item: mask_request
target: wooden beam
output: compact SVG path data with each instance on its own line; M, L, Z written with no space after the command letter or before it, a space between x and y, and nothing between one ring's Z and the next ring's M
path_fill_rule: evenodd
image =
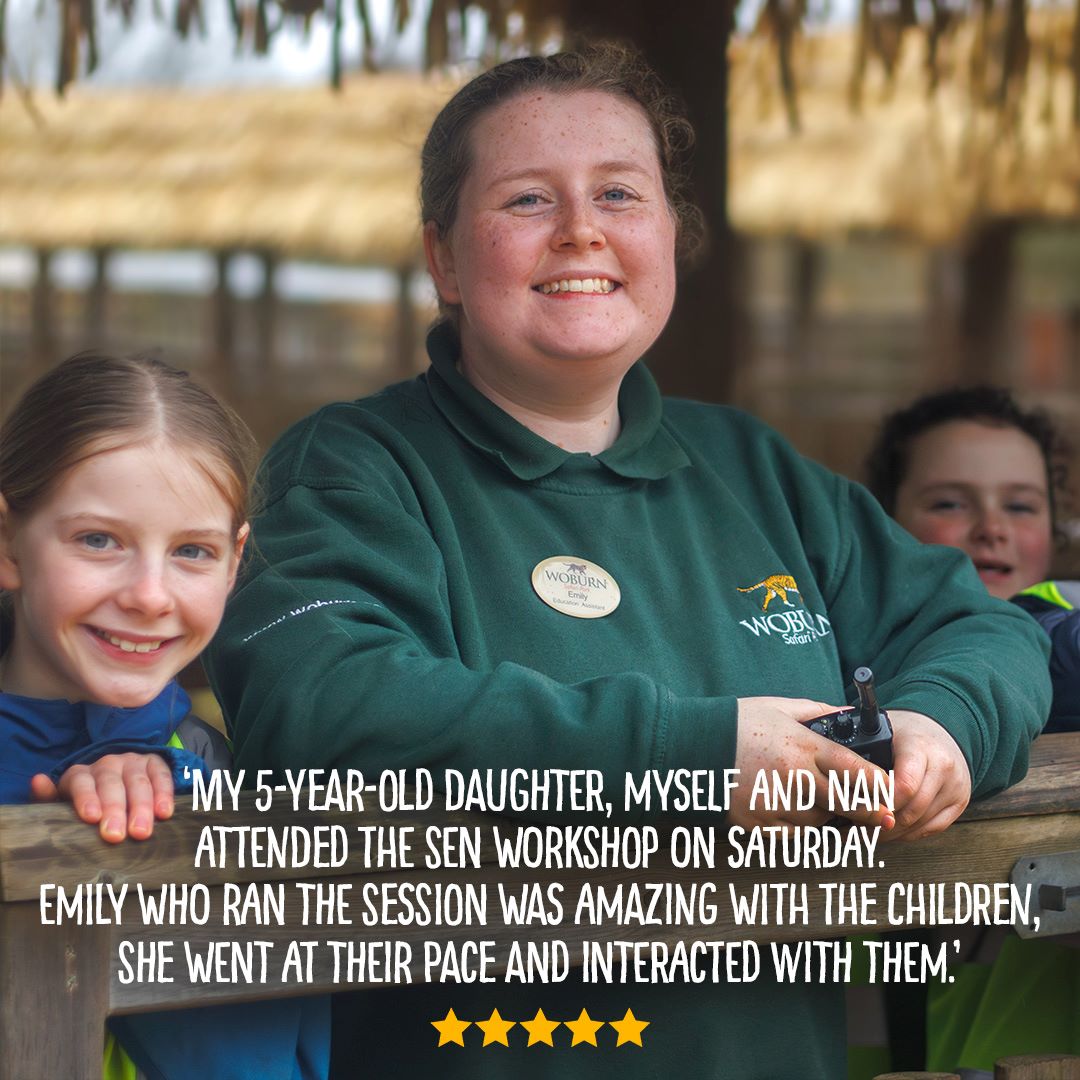
M205 824L237 826L294 825L309 829L319 826L356 826L359 815L333 811L291 811L278 806L265 813L255 807L256 794L244 792L238 811L189 813L190 798L179 798L177 814L169 821L156 823L153 838L135 844L103 845L95 830L77 822L65 804L0 805L0 902L37 900L40 882L48 881L70 889L87 880L136 881L154 887L167 882L201 882L212 886L228 882L322 878L368 872L359 846L351 844L348 861L336 868L309 868L302 876L276 869L192 867L192 855ZM1033 745L1029 773L1022 783L993 797L970 805L958 824L941 836L918 844L891 845L887 850L906 867L940 845L951 845L949 837L973 823L984 821L1027 822L1029 818L1053 818L1080 812L1080 786L1074 782L1080 768L1080 732L1040 737ZM433 809L385 815L372 808L363 813L363 825L413 827L420 838L430 825L447 825L485 828L504 819L493 816ZM484 843L480 860L490 864L497 858L493 844ZM1045 820L1038 828L1049 829L1052 842L1062 838ZM1012 839L1024 827L1011 824L1006 829Z
M158 1007L238 1001L256 996L270 998L380 985L380 975L368 967L352 979L334 978L332 949L323 947L314 954L314 979L310 983L282 982L281 975L287 944L293 940L340 940L381 950L384 942L404 942L410 952L403 963L416 983L423 980L423 940L458 943L480 939L493 941L494 973L505 970L512 940L563 941L578 965L583 942L656 941L671 945L681 941L783 941L828 938L883 926L854 919L842 925L825 919L824 899L817 882L992 883L1007 881L1013 862L1020 856L1080 847L1080 814L1067 814L961 822L941 836L916 844L899 844L888 847L885 868L849 868L817 872L805 870L677 869L661 857L645 871L509 871L488 860L479 869L349 874L332 879L335 887L347 886L355 924L345 927L302 924L302 896L293 881L316 881L316 874L282 870L276 882L255 887L280 890L286 915L282 924L223 927L223 885L208 887L210 918L205 926L142 925L137 899L127 896L121 924L92 927L35 927L36 937L27 935L39 918L38 902L30 900L0 905L11 929L1 941L4 1001L16 1001L18 986L49 981L48 995L55 995L65 953L58 944L50 954L41 943L90 930L106 936L111 976L108 1012L120 1013ZM561 884L568 899L587 881L608 886L668 882L687 887L707 884L716 889L717 919L707 926L656 925L647 928L561 924L524 927L506 924L497 897L498 885L514 890L528 883ZM482 926L441 927L364 925L360 920L362 890L368 889L374 902L396 897L423 880L486 895L486 916ZM807 885L809 916L805 924L737 926L726 900L729 883L747 891L756 882ZM188 977L184 943L205 954L213 941L232 941L259 954L255 942L268 942L265 983L196 983ZM121 983L117 949L123 940L136 949L171 952L173 982ZM107 881L115 887L161 887L162 868L139 852L128 871L101 875L92 861L82 862L83 881ZM190 849L186 864L169 875L180 886L221 875L192 870ZM23 1006L17 1004L8 1016L8 1033L29 1020ZM285 823L291 815L272 811L261 819L264 824ZM52 882L68 873L58 862L45 881ZM252 875L234 870L234 888ZM96 937L91 953L100 960L102 945ZM904 925L927 925L929 919L913 918ZM214 824L214 815L202 814L200 824ZM93 829L77 827L96 840ZM952 914L948 898L942 915ZM157 825L165 833L172 822ZM48 1075L79 1075L60 1071ZM135 844L118 848L130 852Z
M216 278L211 307L212 335L211 352L215 366L222 373L222 381L228 397L235 402L241 389L235 354L235 305L228 279L229 268L234 251L222 249L215 252Z
M788 242L790 276L789 283L790 311L787 352L794 362L797 373L805 373L811 369L816 355L814 336L817 325L817 313L822 275L822 253L820 244L800 237L792 237ZM794 413L798 413L798 403L795 403Z
M1008 382L1007 363L1011 342L1010 333L1013 327L1014 273L1016 226L1010 219L986 222L974 235L964 255L962 304L960 316L960 380L967 383Z
M951 886L1007 883L1014 862L1025 856L1080 849L1080 792L1075 783L1080 734L1045 736L1034 745L1029 779L1012 791L981 803L943 834L919 843L885 844L875 853L886 865L821 869L749 868L728 863L733 849L720 831L713 866L676 867L667 845L673 825L657 826L661 844L646 868L517 870L500 868L492 843L483 843L477 867L423 870L426 826L456 824L488 829L499 819L434 811L386 816L370 805L365 812L294 813L287 803L260 814L248 792L239 811L190 813L182 806L171 821L158 823L152 841L107 846L63 805L0 806L0 1036L6 1055L1 1080L29 1075L90 1076L78 1062L95 1050L99 1067L102 1016L146 1009L278 997L381 985L386 968L334 973L332 941L349 942L353 951L399 949L403 968L418 982L423 976L423 941L460 944L480 939L491 941L496 973L505 969L513 940L566 942L572 962L579 965L585 940L631 950L636 942L765 942L830 938L863 930L947 923L954 912ZM194 867L194 850L204 827L246 825L344 827L413 825L417 867L382 868L367 864L360 844L352 841L348 860L334 868L283 868ZM573 922L571 903L586 882L611 888L658 883L709 890L716 915L693 923L670 921L646 926ZM362 894L394 898L423 882L483 898L483 923L456 925L389 925L381 918L366 918ZM42 882L71 888L84 883L127 889L121 923L40 925L39 891ZM755 884L807 887L807 919L780 925L739 925L729 901L729 885L745 893ZM204 953L217 941L252 953L259 971L260 942L266 942L266 982L201 983L188 975L185 944ZM157 891L168 885L205 888L211 916L205 925L143 925L136 893L139 886ZM497 887L516 889L531 883L562 885L568 915L561 923L525 927L506 922ZM281 897L285 918L223 926L227 888L245 890L250 882L259 895L265 887ZM825 884L878 884L875 918L825 919ZM349 886L351 926L303 922L303 884L307 889ZM120 941L147 952L171 950L173 982L121 982ZM889 922L886 884L905 888L932 884L944 886L943 907L934 921L925 910L898 908ZM311 982L281 981L288 941L317 941ZM31 1054L60 1055L44 1070L26 1065ZM48 1031L74 1032L63 1047ZM524 824L515 820L501 822L504 829ZM108 973L107 1002L101 974Z
M263 283L258 297L256 310L258 355L257 360L257 371L260 382L270 379L276 365L276 341L277 307L276 274L278 259L276 252L269 250L264 250L258 253L263 271Z
M960 322L963 299L964 277L961 256L954 247L937 246L925 249L924 309L926 314L926 343L920 363L920 386L930 389L961 381L962 355L960 340Z
M1038 1054L1005 1057L995 1062L994 1080L1080 1080L1080 1056L1061 1054Z
M30 348L32 368L38 372L43 372L55 364L59 358L56 354L56 338L54 322L54 296L50 273L53 253L50 249L39 249L35 251L36 273L31 293L31 323Z
M416 357L417 341L416 312L412 302L411 289L413 277L413 267L404 265L397 270L397 292L395 312L395 329L393 337L393 354L390 360L389 368L402 380L410 378L416 373Z
M84 324L84 347L103 351L107 349L106 329L107 321L108 263L111 252L108 248L93 248L94 275L85 295Z

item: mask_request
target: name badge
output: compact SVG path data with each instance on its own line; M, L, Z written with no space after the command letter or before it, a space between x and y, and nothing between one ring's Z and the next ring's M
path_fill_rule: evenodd
M534 590L543 602L555 610L571 617L589 619L604 617L614 611L621 601L621 591L613 576L596 564L575 556L554 556L540 561L532 571L531 582Z

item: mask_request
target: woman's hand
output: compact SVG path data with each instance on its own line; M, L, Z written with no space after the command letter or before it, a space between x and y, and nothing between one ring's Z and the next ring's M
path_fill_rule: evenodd
M970 801L972 786L968 765L957 743L941 725L923 714L901 710L889 710L893 726L896 827L888 839L914 840L941 832L961 814Z
M57 785L44 773L32 777L31 789L34 801L51 801L65 799L71 802L78 817L85 822L99 825L100 836L107 842L119 844L126 836L139 841L152 835L154 819L164 820L171 816L175 804L171 768L159 754L126 753L106 756L90 765L75 765L66 770Z
M812 732L800 722L835 711L838 707L810 700L775 697L739 698L736 767L740 769L740 783L732 798L728 820L734 825L788 824L819 825L838 815L827 809L829 773L866 773L870 793L875 790L874 776L880 769L846 748ZM748 803L757 772L775 770L783 775L803 768L813 775L816 788L816 804L814 810L800 811L767 810L758 805L752 811ZM855 823L891 829L894 823L892 814L883 805L872 809L855 808L842 816Z

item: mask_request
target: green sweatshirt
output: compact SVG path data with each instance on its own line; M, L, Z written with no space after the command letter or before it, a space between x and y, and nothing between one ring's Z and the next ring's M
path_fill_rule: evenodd
M359 402L329 406L284 434L264 464L265 510L254 526L258 557L233 599L208 661L212 679L232 724L237 763L243 767L599 768L616 794L626 772L733 766L739 696L799 696L840 704L854 666L872 666L883 706L928 713L953 734L970 764L976 795L1019 780L1050 705L1044 640L1032 621L1014 606L990 598L962 553L916 544L862 489L800 457L774 432L733 409L661 399L644 365L630 370L620 392L621 435L600 456L567 453L518 424L460 378L451 334L438 328L429 340L433 366L426 375ZM363 1023L352 1028L371 1076L493 1077L703 1076L831 1079L844 1074L842 1001L838 987L777 986L763 976L747 985L571 987L417 987L362 995ZM621 1018L628 1007L651 1023L643 1047L539 1047L525 1049L524 1036L482 1051L475 1027L465 1046L436 1050L431 1025L452 1005L462 1019L531 1018L541 1005L549 1017ZM574 618L542 601L532 586L533 568L550 559L547 571L594 578L582 586L607 605L617 583L622 602L603 618Z

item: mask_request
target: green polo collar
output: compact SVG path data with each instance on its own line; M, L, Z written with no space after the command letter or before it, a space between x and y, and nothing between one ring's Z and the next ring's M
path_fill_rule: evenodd
M600 454L570 453L540 437L499 408L467 382L456 369L460 349L453 328L440 322L428 334L427 346L432 365L426 380L434 403L450 424L479 451L495 459L521 480L534 481L562 470L563 477L581 480L589 473L598 478L606 470L624 478L655 480L691 463L685 452L662 424L662 399L651 375L641 361L635 364L623 379L618 400L622 429L614 445Z

